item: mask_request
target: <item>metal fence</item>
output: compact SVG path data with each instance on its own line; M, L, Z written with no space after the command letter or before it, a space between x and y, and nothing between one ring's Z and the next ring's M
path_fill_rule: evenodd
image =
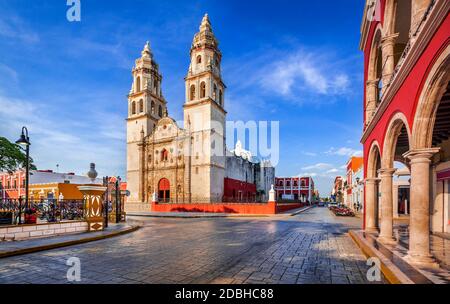
M80 220L84 220L84 212L85 206L83 200L72 200L68 199L64 200L56 200L50 199L35 201L29 201L27 206L24 200L7 200L0 200L0 225L24 224L45 223L51 223L69 221Z

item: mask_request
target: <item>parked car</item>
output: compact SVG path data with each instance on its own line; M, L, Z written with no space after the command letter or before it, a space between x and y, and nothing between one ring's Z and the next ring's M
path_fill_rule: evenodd
M334 207L338 207L338 203L336 202L332 202L328 203L328 206L329 208Z

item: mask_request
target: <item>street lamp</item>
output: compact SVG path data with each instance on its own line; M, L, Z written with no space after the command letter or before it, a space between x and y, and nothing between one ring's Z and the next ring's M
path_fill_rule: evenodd
M25 165L26 169L25 184L25 204L26 208L29 208L29 156L29 150L30 142L27 129L25 126L22 128L22 132L20 138L15 143L23 147L24 147L26 154L26 160Z

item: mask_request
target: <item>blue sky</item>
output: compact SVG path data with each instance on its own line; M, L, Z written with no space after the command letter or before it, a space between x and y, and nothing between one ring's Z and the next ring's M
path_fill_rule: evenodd
M333 177L345 173L343 167L350 156L363 150L359 142L362 126L363 55L358 49L360 25L364 1L316 1L148 1L115 1L81 0L81 22L68 22L66 18L66 0L32 1L16 1L0 0L0 135L15 140L19 135L21 125L28 126L32 142L32 155L39 169L55 169L58 163L60 171L86 173L90 162L95 162L100 175L125 175L125 120L127 113L127 95L131 85L131 68L147 40L151 42L155 58L163 75L163 92L169 104L169 115L181 120L184 97L184 77L188 70L190 45L204 13L208 12L223 55L223 78L228 87L226 97L227 120L280 121L280 161L276 169L277 176L312 175L321 194L329 194Z

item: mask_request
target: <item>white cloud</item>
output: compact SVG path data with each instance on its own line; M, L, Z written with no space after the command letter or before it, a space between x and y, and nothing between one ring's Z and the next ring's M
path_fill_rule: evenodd
M282 57L284 59L270 63L262 68L260 72L261 78L260 83L263 88L287 97L290 97L299 92L305 92L322 95L340 95L347 92L350 82L349 77L336 69L333 65L331 61L320 55L312 52L306 52L302 50L296 50L295 52ZM276 59L281 57L274 56Z
M313 157L317 156L317 153L313 152L303 151L301 153L307 156L309 156Z
M22 19L16 16L2 14L2 19L0 19L0 37L6 37L9 41L18 40L28 44L32 44L36 43L40 41L39 35L28 27Z
M347 147L335 148L333 147L324 153L330 155L345 156L349 157L354 156L360 156L363 154L362 150L355 149Z
M327 163L318 163L313 165L307 166L302 168L302 170L322 170L332 168L332 165Z

